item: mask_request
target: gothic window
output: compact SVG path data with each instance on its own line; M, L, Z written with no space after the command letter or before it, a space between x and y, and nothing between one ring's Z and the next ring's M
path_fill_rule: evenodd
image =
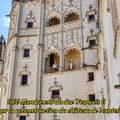
M60 90L59 89L57 90L52 90L52 99L54 99L59 98L60 94Z
M21 115L19 118L19 120L26 120L26 116L24 115L25 116Z
M32 28L33 26L33 22L28 22L27 24L27 28Z
M90 72L89 74L88 72L88 80L90 81L94 81L94 72Z
M79 15L76 14L78 13L70 13L70 14L66 16L64 21L66 22L64 23L74 21L76 20L79 20Z
M29 57L30 55L30 49L24 49L24 57Z
M28 75L22 75L21 85L27 85L28 83Z
M60 24L60 19L56 17L51 17L53 18L49 19L49 21L48 21L46 26L52 26Z
M89 101L95 101L95 94L90 94L89 97Z

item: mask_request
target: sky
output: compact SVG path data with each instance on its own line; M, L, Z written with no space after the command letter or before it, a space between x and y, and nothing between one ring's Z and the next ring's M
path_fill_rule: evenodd
M9 15L11 8L11 6L12 0L0 0L0 36L3 35L7 42L8 33L9 23L9 17L6 17L6 15Z

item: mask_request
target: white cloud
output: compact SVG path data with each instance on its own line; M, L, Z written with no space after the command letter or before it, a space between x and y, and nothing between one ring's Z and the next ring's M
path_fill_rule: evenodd
M4 17L2 20L3 26L5 27L9 27L10 20L9 17Z

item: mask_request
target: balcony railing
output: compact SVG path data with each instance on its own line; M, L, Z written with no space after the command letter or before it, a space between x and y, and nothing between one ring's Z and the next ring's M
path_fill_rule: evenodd
M67 22L67 23L55 25L51 26L45 27L45 32L46 36L48 34L54 34L62 31L62 26L63 24L63 31L65 31L73 29L80 28L81 27L80 22L79 20L75 20L77 21Z
M18 35L21 36L37 36L39 33L39 29L37 28L21 28L19 31Z
M74 29L82 27L81 26L80 22L81 21L77 20L75 21L64 23L63 28L64 31L71 29Z
M45 34L52 34L53 32L53 34L61 31L61 25L59 23L58 25L48 26L50 27L45 27Z

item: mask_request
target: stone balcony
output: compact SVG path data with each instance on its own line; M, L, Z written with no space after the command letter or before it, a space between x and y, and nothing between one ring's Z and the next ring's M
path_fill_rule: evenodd
M19 36L24 36L22 37L27 36L38 36L39 34L39 29L37 28L21 28L18 33Z
M69 22L62 24L55 25L51 26L45 27L45 32L46 36L48 34L53 34L63 31L71 30L76 29L81 27L80 22L81 21L77 20L75 21ZM62 27L63 27L63 28L62 29Z

